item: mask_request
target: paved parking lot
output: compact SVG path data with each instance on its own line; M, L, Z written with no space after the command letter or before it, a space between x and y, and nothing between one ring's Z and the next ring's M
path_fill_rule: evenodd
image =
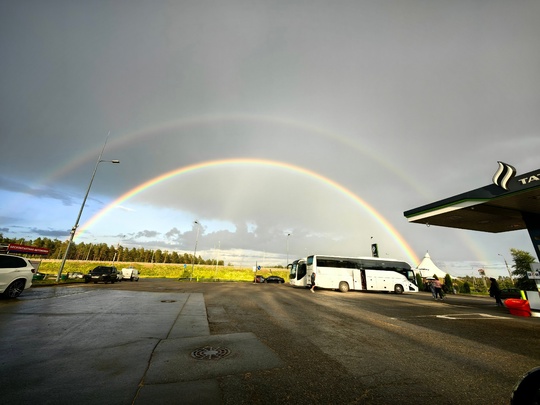
M508 404L511 390L521 375L540 364L540 318L518 318L495 306L492 299L449 295L444 302L431 300L430 295L421 293L404 295L322 291L313 294L287 285L239 283L183 283L172 280L142 280L137 283L97 284L33 288L14 301L0 301L0 395L6 403L102 403L113 404L182 403L265 404L285 403L440 404Z

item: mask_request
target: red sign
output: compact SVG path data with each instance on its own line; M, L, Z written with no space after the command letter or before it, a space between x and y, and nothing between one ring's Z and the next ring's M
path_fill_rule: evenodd
M13 253L23 253L39 255L47 255L49 254L49 250L50 249L31 246L20 245L16 244L9 244L8 247L8 252Z

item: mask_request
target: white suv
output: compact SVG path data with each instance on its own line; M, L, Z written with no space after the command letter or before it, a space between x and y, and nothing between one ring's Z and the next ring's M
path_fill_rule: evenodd
M0 254L0 294L7 298L15 298L19 296L25 288L29 288L32 284L33 275L36 271L28 259L18 256L4 254Z

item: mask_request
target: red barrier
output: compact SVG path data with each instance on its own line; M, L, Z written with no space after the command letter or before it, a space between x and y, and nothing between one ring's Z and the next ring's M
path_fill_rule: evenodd
M527 317L531 317L531 311L530 306L528 300L509 298L504 301L505 305L509 310L512 315Z

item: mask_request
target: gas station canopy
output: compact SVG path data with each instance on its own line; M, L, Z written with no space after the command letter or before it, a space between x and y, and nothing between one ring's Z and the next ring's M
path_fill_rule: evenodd
M522 175L516 176L515 168L499 161L499 168L493 177L493 183L483 187L403 212L409 222L487 232L496 233L524 229L528 231L538 256L540 256L540 169Z

